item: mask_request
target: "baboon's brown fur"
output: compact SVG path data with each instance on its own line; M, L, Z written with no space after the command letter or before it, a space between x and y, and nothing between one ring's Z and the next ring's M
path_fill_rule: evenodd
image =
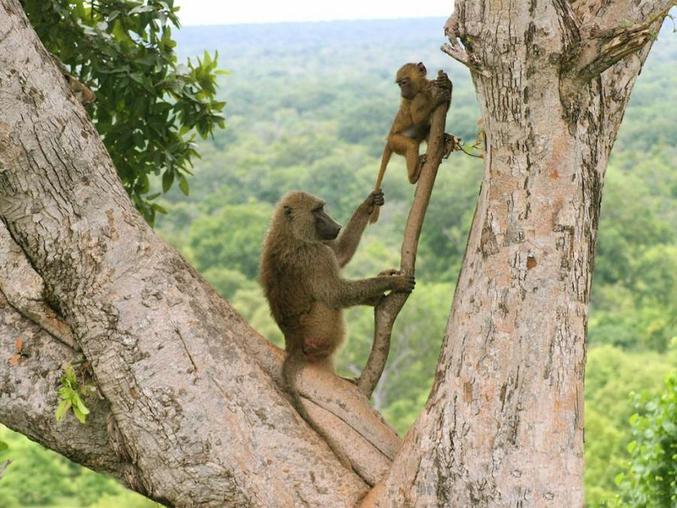
M273 316L284 335L287 354L283 367L284 378L297 410L310 425L323 437L337 457L348 468L352 468L348 456L333 436L331 429L325 429L310 417L304 407L296 386L296 378L304 364L311 363L333 371L333 355L344 339L345 329L342 313L344 307L361 304L375 305L386 290L411 291L414 285L414 276L404 276L392 271L373 278L358 280L345 280L340 275L340 269L348 263L355 252L372 211L383 204L383 194L379 191L372 193L356 210L341 235L337 237L340 226L323 211L324 202L316 197L303 192L292 192L283 197L277 205L262 249L260 279Z
M303 192L291 192L282 198L274 211L271 224L263 245L260 268L260 279L273 316L284 335L286 349L290 356L297 354L305 361L324 364L332 369L332 357L344 339L345 332L342 309L354 305L374 305L386 290L411 291L413 287L413 277L396 274L382 275L360 280L346 280L340 276L340 269L348 263L355 252L373 209L383 203L382 193L374 192L358 207L342 233L335 239L323 239L317 227L324 220L334 221L322 210L324 204L319 198Z
M427 71L423 63L406 63L397 71L396 82L401 90L401 103L390 130L387 140L382 160L382 166L388 164L391 153L396 153L406 158L408 176L410 183L415 184L420 176L421 162L419 155L419 148L421 143L428 138L430 128L432 112L442 103L449 100L449 93L433 94L433 86L437 85L444 89L450 85L447 78L439 78L435 81L426 79Z

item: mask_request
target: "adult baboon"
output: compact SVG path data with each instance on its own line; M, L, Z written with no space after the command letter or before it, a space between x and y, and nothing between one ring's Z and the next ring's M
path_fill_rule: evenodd
M410 292L414 286L414 278L391 271L372 278L357 280L345 280L340 275L340 269L348 263L355 252L372 211L383 204L383 192L375 191L358 207L342 233L338 236L341 227L324 210L324 202L315 196L302 192L291 192L282 198L274 211L271 225L263 245L260 269L260 279L273 316L284 335L286 348L289 356L297 354L305 361L323 364L332 369L331 358L344 338L343 308L355 305L374 305L387 290Z
M355 252L372 211L383 204L383 192L375 191L358 207L340 236L341 227L324 210L324 202L315 196L302 192L292 192L283 197L275 208L271 224L263 245L260 269L260 279L273 316L284 335L287 354L283 368L284 377L297 409L304 418L325 440L342 463L350 469L351 463L331 434L316 423L305 410L296 387L296 376L304 364L311 363L333 371L332 357L344 339L345 329L341 309L355 305L375 305L386 290L412 292L415 282L413 276L406 276L392 270L371 278L359 280L345 280L340 275L340 269L348 263Z

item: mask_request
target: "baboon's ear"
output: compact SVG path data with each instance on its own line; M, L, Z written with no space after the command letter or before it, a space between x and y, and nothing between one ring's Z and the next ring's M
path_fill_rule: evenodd
M421 74L424 74L424 76L427 72L427 70L425 66L422 62L418 62L420 63L417 63L417 68Z
M284 214L287 219L287 220L291 221L292 215L292 209L290 206L286 205L284 207Z

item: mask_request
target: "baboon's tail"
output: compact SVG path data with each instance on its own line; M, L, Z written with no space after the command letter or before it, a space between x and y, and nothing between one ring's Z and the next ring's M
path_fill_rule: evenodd
M328 431L326 431L315 422L310 416L306 410L301 400L301 396L297 388L297 378L303 367L306 362L301 352L293 352L288 352L283 364L283 375L288 393L291 395L293 404L298 412L309 425L320 435L343 465L352 471L352 465L350 460L341 450L339 446Z
M374 190L376 191L380 190L387 166L389 162L392 152L387 141L383 152L380 169L377 177L375 186ZM375 207L370 217L369 222L373 224L377 222L380 214L380 207Z

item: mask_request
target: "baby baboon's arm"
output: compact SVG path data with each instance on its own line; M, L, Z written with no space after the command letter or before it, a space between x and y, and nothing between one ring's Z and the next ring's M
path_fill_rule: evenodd
M374 209L383 205L384 201L383 192L379 190L371 193L361 205L356 209L351 218L341 233L338 239L329 244L335 252L339 267L344 267L352 258L357 248L369 220L369 218Z

